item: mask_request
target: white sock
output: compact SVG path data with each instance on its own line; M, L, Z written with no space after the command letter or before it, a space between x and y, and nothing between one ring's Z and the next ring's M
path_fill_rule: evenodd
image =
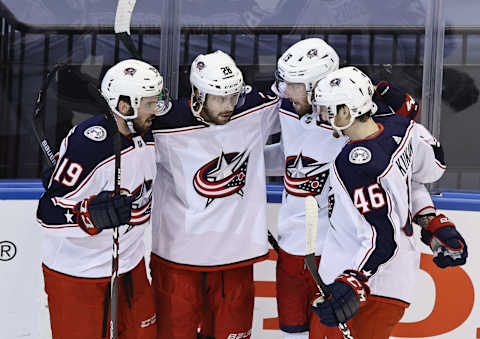
M284 336L284 339L308 339L309 337L309 333L308 331L306 332L294 333L290 333L282 332Z

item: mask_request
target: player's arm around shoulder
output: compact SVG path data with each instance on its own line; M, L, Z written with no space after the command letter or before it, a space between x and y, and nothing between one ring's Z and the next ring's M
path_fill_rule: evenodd
M263 132L267 139L269 135L280 132L280 128L279 111L281 103L280 98L270 91L266 92L262 92L249 85L245 85L245 95L244 102L235 113L235 115L232 119L256 112L261 114L262 128L262 134Z

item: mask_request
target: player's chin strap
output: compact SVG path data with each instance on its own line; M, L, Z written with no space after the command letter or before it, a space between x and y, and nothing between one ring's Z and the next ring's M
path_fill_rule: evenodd
M351 127L351 126L355 120L355 118L354 117L350 115L350 120L347 125L340 127L336 126L334 120L336 119L330 119L330 124L333 129L340 135L338 136L344 136L343 130L347 129L347 128Z

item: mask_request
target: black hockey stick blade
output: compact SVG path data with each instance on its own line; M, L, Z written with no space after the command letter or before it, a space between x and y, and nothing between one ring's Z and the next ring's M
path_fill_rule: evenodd
M127 32L123 32L121 33L117 33L116 35L119 39L122 42L129 52L135 59L142 60L137 48L134 43L132 38Z

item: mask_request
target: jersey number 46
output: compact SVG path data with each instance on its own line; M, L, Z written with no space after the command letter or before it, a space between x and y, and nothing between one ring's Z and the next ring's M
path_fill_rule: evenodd
M379 209L385 206L385 197L383 192L378 183L374 184L370 185L365 189L365 187L360 187L355 189L353 195L353 200L355 207L359 210L361 214L369 213L372 209Z

